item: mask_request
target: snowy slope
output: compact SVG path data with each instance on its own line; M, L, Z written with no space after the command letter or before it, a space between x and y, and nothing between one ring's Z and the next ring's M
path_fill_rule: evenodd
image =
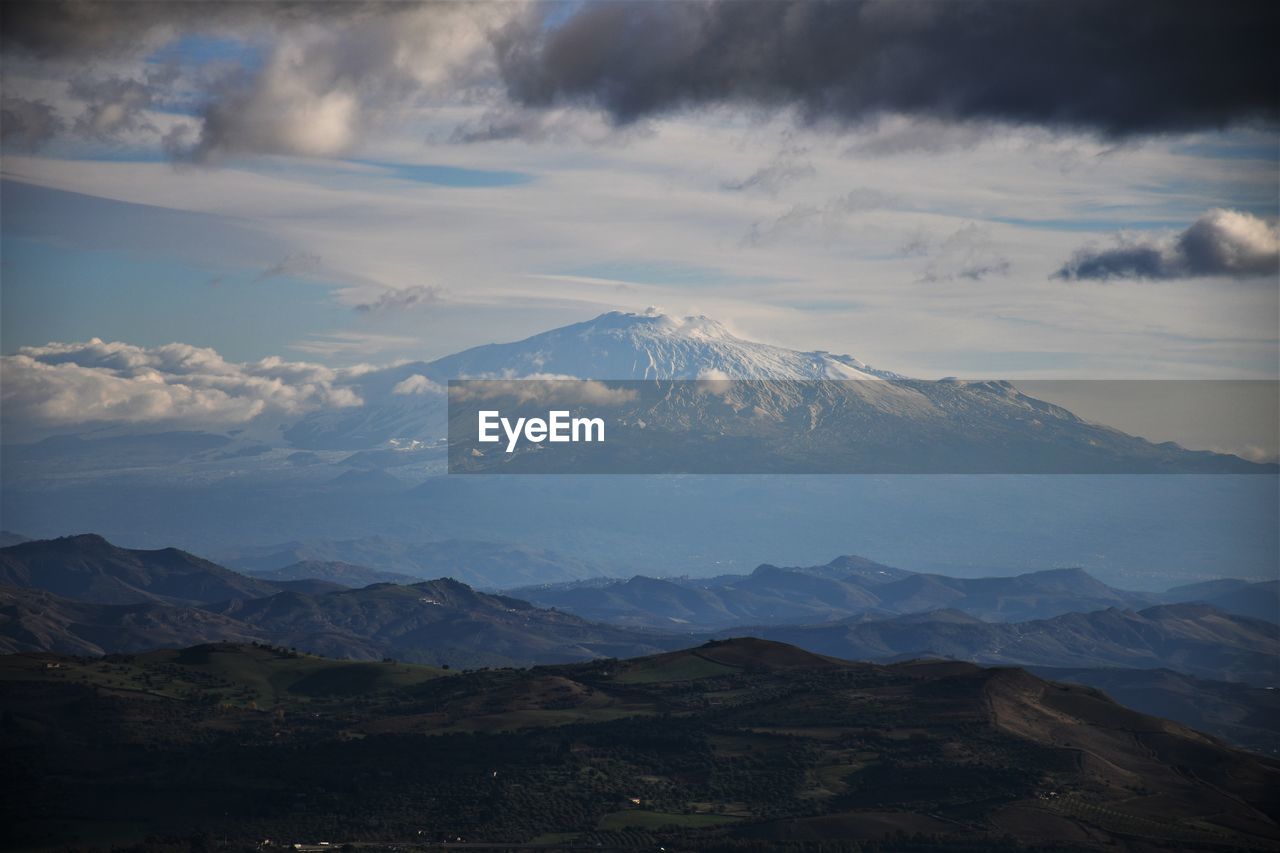
M357 449L381 446L394 439L433 442L444 434L444 387L449 379L554 377L604 379L895 379L896 374L874 369L853 357L822 352L802 352L736 338L717 321L702 316L678 318L659 314L610 312L585 322L554 329L517 342L480 346L430 362L414 362L366 374L358 378L354 389L366 404L356 408L314 413L284 433L295 446L310 448Z
M849 356L836 356L823 352L801 352L740 339L728 332L722 324L703 316L677 318L664 315L611 312L589 321L552 330L518 342L477 347L433 362L428 369L447 378L521 377L547 375L602 379L685 379L708 378L758 379L874 379L886 376Z

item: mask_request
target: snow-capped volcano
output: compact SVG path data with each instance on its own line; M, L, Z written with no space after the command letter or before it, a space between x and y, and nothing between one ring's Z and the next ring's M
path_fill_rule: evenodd
M1191 453L1175 446L1156 445L1107 427L1085 422L1064 408L1027 396L1006 382L919 381L871 367L850 356L800 351L744 340L710 318L610 312L588 321L555 329L512 343L484 345L430 362L415 362L360 375L352 389L364 405L313 413L284 432L295 446L317 449L362 449L437 446L445 434L449 414L445 386L451 379L524 379L669 380L724 379L754 380L708 394L696 386L658 390L654 400L643 389L633 411L618 413L622 423L647 425L643 446L652 447L664 429L686 441L695 435L728 437L735 448L753 447L748 470L814 470L986 472L1118 472L1234 470L1253 467L1233 457ZM663 471L701 470L679 457Z
M548 375L598 379L685 379L708 378L754 379L873 379L887 376L852 357L821 352L802 352L740 339L715 320L703 316L673 317L661 314L610 312L585 322L558 328L514 343L480 346L428 364L431 373L446 374L448 378L517 378Z
M832 379L865 380L902 378L889 372L877 370L852 357L820 351L803 352L741 339L715 320L703 316L675 317L651 312L633 313L614 311L580 323L550 330L516 342L481 345L431 362L413 362L361 375L352 390L365 402L361 407L315 412L285 431L286 438L299 447L359 449L383 446L392 439L434 441L444 433L445 384L451 379L569 378L618 380L671 379Z

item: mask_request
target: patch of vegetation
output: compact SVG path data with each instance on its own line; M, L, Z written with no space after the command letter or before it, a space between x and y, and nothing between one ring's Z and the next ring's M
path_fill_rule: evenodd
M844 665L779 648L734 642L629 662L606 660L552 667L451 671L401 664L332 661L273 647L220 645L108 658L19 655L0 659L1 822L18 845L37 849L137 843L139 851L163 850L167 839L190 839L193 828L236 849L271 839L374 850L451 840L681 850L1059 850L1033 834L1007 837L998 817L1006 808L1091 828L1081 838L1140 839L1152 849L1202 844L1269 850L1280 835L1262 810L1278 776L1277 768L1211 743L1137 733L1095 698L1074 704L1096 716L1072 721L1060 708L1075 707L1043 682L1014 672ZM1124 803L1139 796L1147 806L1139 815Z

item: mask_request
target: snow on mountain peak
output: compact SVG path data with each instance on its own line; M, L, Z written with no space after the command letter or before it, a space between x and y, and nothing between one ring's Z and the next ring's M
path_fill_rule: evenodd
M703 315L676 317L661 313L652 308L641 313L615 311L606 313L579 325L586 334L608 334L620 332L645 337L663 337L670 336L696 338L711 340L734 339L733 335L720 323Z
M285 433L297 446L337 446L366 447L389 438L435 440L439 426L429 415L441 416L445 399L441 389L451 379L577 378L607 380L682 379L894 379L897 375L873 369L854 358L821 351L804 352L738 338L719 322L704 316L672 317L652 309L641 313L609 312L583 322L553 329L516 342L479 346L428 363L414 362L364 374L359 379L357 392L366 405L353 409L329 410L312 413ZM894 397L892 383L876 383L884 388L863 390L872 398Z
M643 313L609 312L587 321L554 329L517 342L477 347L429 364L430 375L445 378L513 378L549 376L602 379L876 379L888 376L849 356L837 356L823 351L803 352L737 338L723 324L704 316L675 317L651 310Z

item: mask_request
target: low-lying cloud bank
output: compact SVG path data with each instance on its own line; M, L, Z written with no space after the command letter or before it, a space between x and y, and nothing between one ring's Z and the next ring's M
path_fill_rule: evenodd
M246 424L264 415L295 416L324 407L360 406L361 398L343 382L357 371L340 371L307 362L287 362L274 357L251 363L226 362L215 350L177 343L150 348L96 339L83 343L54 343L39 347L23 347L14 355L0 358L0 399L6 431L13 427L23 430L91 425L152 425L179 428L231 427Z
M1115 246L1109 248L1087 247L1078 250L1052 277L1066 280L1155 279L1176 279L1200 277L1250 278L1277 274L1280 270L1280 227L1246 212L1212 208L1185 230L1175 235L1119 235Z
M492 107L481 128L460 132L459 140L544 136L566 111L595 114L616 125L691 108L738 107L754 111L790 111L803 123L848 127L891 114L975 126L990 122L1090 131L1112 138L1223 127L1231 123L1280 120L1280 83L1273 42L1280 25L1280 6L1265 0L1072 0L1068 2L877 0L742 2L735 0L624 0L567 6L557 3L144 3L45 0L3 4L2 44L7 56L75 70L82 113L64 122L36 97L18 91L7 108L12 142L34 146L62 128L102 138L147 125L143 110L170 112L178 123L163 131L164 145L174 157L211 162L238 152L338 156L410 109L460 101ZM229 41L248 55L199 67L159 68L148 56L188 35ZM133 77L118 74L130 59L135 63Z

